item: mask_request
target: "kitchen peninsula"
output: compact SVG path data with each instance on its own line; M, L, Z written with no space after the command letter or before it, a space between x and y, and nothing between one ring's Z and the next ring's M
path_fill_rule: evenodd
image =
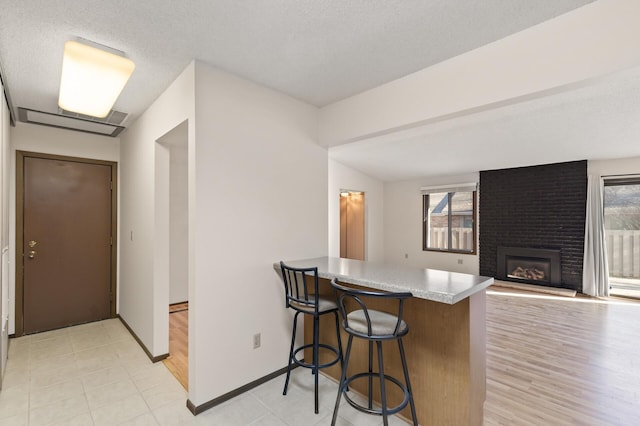
M493 278L460 273L330 257L320 257L311 259L284 261L287 265L295 267L318 267L321 294L332 295L332 290L328 281L334 278L343 283L361 287L387 291L410 291L414 296L405 303L404 318L410 329L409 334L404 338L404 342L419 424L425 425L481 425L483 421L483 406L486 394L486 302L485 289L493 283ZM385 368L389 366L387 373L395 377L402 377L396 345L384 345ZM350 365L362 372L367 369L367 345L354 343ZM320 341L335 344L335 328L330 317L320 324ZM323 371L336 380L340 378L340 366L336 365ZM397 401L396 388L392 385L388 391L391 404ZM311 321L305 324L305 342L311 341ZM366 390L355 384L354 389L362 393ZM274 263L274 270L280 271L279 263ZM402 411L402 416L409 418L408 411ZM311 353L305 353L305 358L310 357ZM346 333L342 340L346 342Z

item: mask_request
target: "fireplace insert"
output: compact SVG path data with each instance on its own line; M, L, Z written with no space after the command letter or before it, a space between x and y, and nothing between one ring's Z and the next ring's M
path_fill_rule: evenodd
M557 286L561 284L560 250L519 247L503 247L498 247L497 272L497 279L519 282Z

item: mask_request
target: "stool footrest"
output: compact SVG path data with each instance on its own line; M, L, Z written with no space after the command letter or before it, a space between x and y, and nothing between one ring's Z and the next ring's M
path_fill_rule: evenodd
M370 414L383 416L382 409L369 408L361 405L350 398L347 392L351 383L355 380L370 377L378 382L380 377L379 373L373 372L372 373L364 372L350 376L346 378L342 389L340 390L348 403L353 407L360 411ZM393 383L400 388L403 393L404 397L403 401L399 404L386 410L388 415L393 415L404 409L409 404L409 393L405 384L404 384L394 377L385 374L384 379Z
M319 344L318 347L320 349L324 349L332 351L335 355L335 359L329 362L322 364L318 364L317 367L319 369L325 368L333 365L340 361L341 359L340 353L338 349L330 345L326 344ZM298 352L308 348L313 348L313 344L307 344L297 348L293 353L292 359L294 363L302 367L307 368L315 368L316 366L311 363L309 363L299 360L296 356Z

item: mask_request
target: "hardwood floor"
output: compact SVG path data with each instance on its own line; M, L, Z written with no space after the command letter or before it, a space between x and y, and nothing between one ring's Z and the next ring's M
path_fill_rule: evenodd
M162 361L165 365L179 381L186 390L188 390L188 303L170 305L169 310L170 314L169 317L170 321L169 326L169 357Z
M506 291L495 288L488 291L487 304L487 396L484 420L484 425L623 425L640 424L640 360L637 355L640 344L640 303L611 300L606 301L584 297L568 298L521 292Z
M181 303L177 303L169 305L169 314L174 313L182 311L187 311L188 309L188 302L183 302Z

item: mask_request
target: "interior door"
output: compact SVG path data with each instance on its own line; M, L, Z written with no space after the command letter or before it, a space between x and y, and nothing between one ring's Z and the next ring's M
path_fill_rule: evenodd
M25 154L23 162L23 332L27 334L109 318L111 314L112 203L112 166L49 158L31 157Z

